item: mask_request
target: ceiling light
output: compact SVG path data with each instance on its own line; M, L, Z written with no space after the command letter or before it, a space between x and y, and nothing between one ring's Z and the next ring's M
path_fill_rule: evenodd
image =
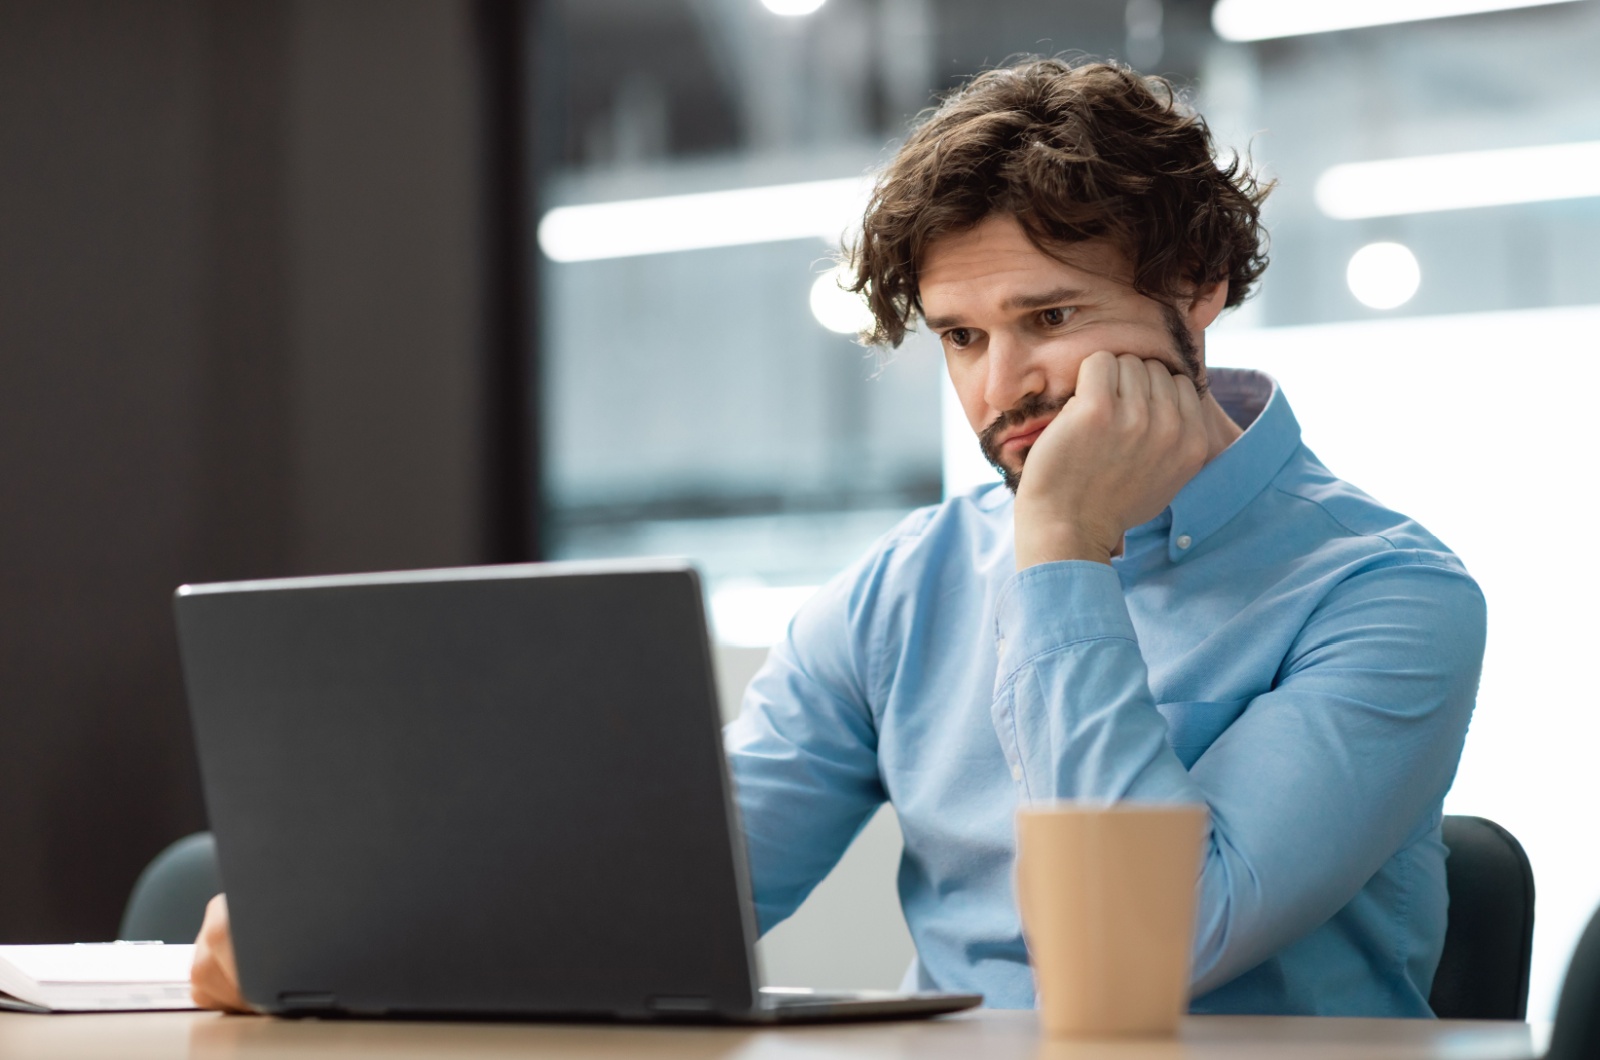
M1233 41L1252 41L1505 10L1572 2L1577 0L1218 0L1212 12L1212 26L1223 39Z
M1410 300L1420 285L1420 267L1413 252L1401 243L1379 242L1363 246L1351 258L1347 267L1347 283L1352 293L1362 304L1374 309L1385 310L1396 308Z
M828 330L841 334L857 335L873 326L874 321L871 311L861 296L846 289L843 285L854 279L844 267L837 267L819 276L812 285L809 298L810 308L817 321Z
M1337 165L1324 172L1315 184L1315 200L1325 214L1336 219L1353 219L1600 196L1600 141L1427 156Z
M781 16L794 17L812 14L822 6L827 0L761 0L762 4L768 11Z
M541 250L554 261L570 262L808 238L836 241L861 220L872 186L870 176L558 207L547 212L538 224L537 237Z

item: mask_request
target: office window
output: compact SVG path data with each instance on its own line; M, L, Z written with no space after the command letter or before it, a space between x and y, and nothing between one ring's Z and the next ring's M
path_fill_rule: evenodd
M1108 55L1169 76L1197 102L1223 146L1248 152L1279 184L1266 209L1274 259L1256 300L1223 320L1209 340L1211 363L1262 366L1282 379L1312 447L1339 473L1425 524L1460 553L1489 596L1491 630L1478 711L1449 810L1496 817L1525 842L1539 878L1540 910L1530 1015L1547 1019L1572 943L1600 896L1600 873L1581 841L1578 810L1600 799L1585 759L1600 733L1583 663L1588 604L1600 591L1569 543L1592 522L1590 454L1600 449L1600 430L1585 410L1600 320L1600 3L1559 0L1503 11L1408 21L1398 0L1386 25L1332 27L1353 8L1336 3L1245 0L993 0L563 0L561 59L541 71L556 99L559 165L539 193L546 207L544 358L547 533L555 556L688 553L705 567L720 636L727 642L769 643L807 590L851 561L908 510L993 476L946 397L938 350L917 340L883 367L838 332L858 310L817 284L873 170L916 111L960 79L1021 52ZM635 213L558 213L561 206L626 205ZM717 200L670 198L716 192L765 193ZM628 243L644 229L666 244Z

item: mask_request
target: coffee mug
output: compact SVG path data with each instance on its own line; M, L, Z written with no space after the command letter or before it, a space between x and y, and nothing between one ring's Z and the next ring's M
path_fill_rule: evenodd
M1017 818L1017 890L1024 933L1035 976L1040 1021L1047 1035L1058 1037L1171 1036L1187 1009L1199 873L1209 814L1205 805L1057 802L1036 804L1019 810Z

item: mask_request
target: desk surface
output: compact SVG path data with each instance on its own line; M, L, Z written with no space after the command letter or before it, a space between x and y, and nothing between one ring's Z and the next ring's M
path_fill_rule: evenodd
M722 1060L873 1060L877 1058L1025 1058L1031 1060L1374 1060L1531 1060L1539 1054L1537 1032L1523 1023L1263 1017L1196 1017L1186 1020L1177 1041L1057 1042L1041 1040L1033 1013L982 1011L929 1021L762 1029L547 1024L421 1023L284 1020L195 1013L105 1014L54 1016L0 1013L0 1056L10 1060L229 1058L381 1056L386 1060L421 1058L577 1057L588 1060L628 1057L715 1058Z

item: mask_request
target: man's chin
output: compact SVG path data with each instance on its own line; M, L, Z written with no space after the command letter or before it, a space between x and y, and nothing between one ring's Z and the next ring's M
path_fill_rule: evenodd
M1019 486L1023 467L1032 448L1032 442L1016 452L1017 465L1015 469L1008 466L1003 460L1000 447L992 436L998 432L992 429L980 434L978 440L979 448L986 461L1001 475L1003 483L1015 495Z
M992 466L1000 473L1003 483L1008 490L1015 495L1020 484L1021 472L1021 466L1014 470L997 460L988 459ZM1020 455L1025 460L1026 452Z

